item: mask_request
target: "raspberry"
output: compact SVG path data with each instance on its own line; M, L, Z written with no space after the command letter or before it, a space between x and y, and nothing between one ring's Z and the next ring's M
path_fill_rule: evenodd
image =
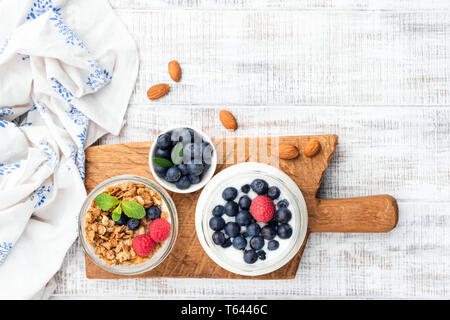
M141 257L145 257L149 255L153 249L154 245L154 242L150 236L146 234L142 235L139 235L134 238L132 242L132 246L137 255Z
M271 220L273 218L275 210L275 206L272 200L268 197L263 195L260 195L253 199L250 207L250 211L251 215L255 218L256 221L261 222L267 222Z
M169 222L163 218L158 218L151 222L151 223L148 229L148 232L152 239L156 242L161 242L167 239L170 235L171 230L171 226Z

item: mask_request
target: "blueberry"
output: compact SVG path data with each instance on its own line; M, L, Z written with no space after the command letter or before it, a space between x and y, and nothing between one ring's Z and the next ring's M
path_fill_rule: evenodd
M196 184L200 183L201 179L201 177L200 176L188 175L188 178L191 184Z
M276 240L270 240L268 243L268 250L273 251L278 249L279 247L279 242Z
M249 236L247 232L242 232L241 235L245 238L247 238Z
M195 141L194 140L194 132L192 129L186 128L180 128L182 129L177 129L171 132L171 141L174 142L183 142L187 143Z
M251 189L256 193L259 195L263 195L267 193L268 189L268 185L267 182L261 179L255 179L251 184Z
M213 242L217 245L222 245L225 241L225 237L223 233L219 231L215 231L212 236Z
M265 260L266 258L266 252L263 250L261 250L257 252L257 255L260 260Z
M161 134L157 139L157 146L161 149L166 150L171 148L172 144L171 140L171 136L168 134Z
M255 249L256 250L262 249L264 245L264 239L260 236L255 236L251 238L250 243L251 248Z
M237 223L241 226L248 226L251 222L251 216L248 211L242 210L236 216L236 223Z
M138 228L140 225L140 220L138 219L130 218L127 223L127 226L129 230L134 230L138 229Z
M231 246L232 244L232 242L230 238L226 238L224 242L221 246L224 248L227 248Z
M120 220L115 221L115 224L119 226L126 225L128 221L128 217L123 213L122 213L119 219Z
M202 140L202 142L201 146L202 150L203 150L209 147L210 145L211 147L210 143Z
M223 229L225 225L225 222L223 218L214 216L210 219L209 224L210 228L215 231L219 231Z
M240 232L240 227L237 223L233 222L227 222L225 226L225 233L230 237L236 237ZM215 217L211 219L218 218L216 217ZM220 218L218 219L222 219L222 220L224 219Z
M229 216L235 216L238 214L239 208L238 204L234 201L228 201L225 205L225 214Z
M180 178L178 182L176 182L176 187L181 190L185 190L189 188L191 184L191 183L188 177L186 176L184 176Z
M160 218L161 212L161 210L156 206L152 206L146 209L146 215L147 219L152 220L159 218Z
M271 199L273 200L278 199L281 193L278 187L274 186L273 186L269 188L267 192L267 196Z
M237 196L237 190L233 187L226 187L222 193L222 198L227 201L234 200Z
M280 224L277 229L278 236L282 239L287 239L291 237L293 232L291 226L288 224Z
M189 172L186 164L182 163L181 163L177 165L178 169L180 170L182 175L185 176L189 175Z
M200 145L197 145L193 143L189 143L184 146L183 151L183 161L186 163L201 163L202 160L201 155L201 149Z
M234 238L232 242L233 247L239 250L243 250L245 249L247 245L247 241L244 237L240 236L238 236Z
M164 167L154 164L153 163L153 168L156 174L161 177L164 177L168 169L169 168Z
M210 165L212 161L213 148L212 145L207 142L202 142L202 158L204 163L208 165Z
M273 227L276 231L276 227L277 229L279 222L274 219L270 220L267 224L267 226Z
M156 148L155 153L155 157L168 159L169 161L171 158L171 151L170 149L166 150L158 148Z
M248 184L246 184L242 186L241 189L242 192L247 194L250 190L250 185Z
M284 199L279 201L278 202L277 204L278 208L286 208L290 205L289 204L288 200Z
M181 170L176 167L170 167L167 171L165 176L165 180L169 182L177 182L181 177Z
M203 164L195 164L189 163L191 164L187 164L187 169L190 175L199 176L203 173L204 169L204 168Z
M258 258L258 256L255 250L246 250L244 253L244 261L249 264L252 264L256 262Z
M261 229L261 234L263 238L267 240L271 240L274 239L277 233L274 227L267 225Z
M259 235L261 231L261 227L256 223L251 223L247 228L246 232L248 235L249 236L257 236Z
M291 212L289 209L285 208L279 208L275 213L275 220L281 223L287 223L291 220L292 216Z
M240 196L239 203L240 208L244 210L248 210L250 208L252 200L246 195L245 195L241 197Z
M171 137L172 145L174 146L176 143L184 141L183 140L183 129L176 129L171 132Z
M203 165L203 173L204 173L210 168L210 164L207 164L207 163L203 161L202 163Z
M193 142L194 142L195 138L195 134L196 135L193 129L189 128L184 128L183 130L187 131L190 136L190 141Z
M218 205L213 209L212 214L215 216L222 216L224 214L225 210L225 209L222 205Z

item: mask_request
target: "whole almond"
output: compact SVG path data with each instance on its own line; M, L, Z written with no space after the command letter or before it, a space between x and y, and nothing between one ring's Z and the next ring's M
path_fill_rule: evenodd
M319 151L321 147L320 143L318 140L314 139L312 140L310 140L304 148L304 155L308 157L312 157L316 155Z
M148 98L151 100L156 100L164 96L169 92L170 88L171 87L167 84L161 83L163 84L158 84L151 87L149 89L147 93Z
M237 128L237 123L235 118L229 111L225 110L221 110L219 113L219 118L222 124L226 129L231 130L236 130Z
M169 74L173 81L178 82L182 79L181 78L182 73L181 68L179 64L176 60L173 60L169 62L168 66L168 70Z
M297 147L293 145L289 144L280 144L279 148L279 152L278 152L280 160L281 159L294 159L298 157L299 153L299 151Z

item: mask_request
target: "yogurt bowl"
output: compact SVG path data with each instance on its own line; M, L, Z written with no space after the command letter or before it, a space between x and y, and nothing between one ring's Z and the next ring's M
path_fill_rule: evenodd
M178 221L176 207L168 193L156 183L149 179L133 175L123 175L111 178L101 183L89 193L79 213L79 236L85 252L96 265L109 272L122 275L136 275L150 270L156 267L167 258L175 244L178 231ZM121 201L121 206L126 201L139 203L144 207L145 216L139 220L139 225L127 225L131 218L123 217L122 222L113 220L112 209L106 212L97 205L96 198L101 194L108 194ZM150 225L158 219L163 220L169 237L157 241L149 240L151 248L149 252L144 255L135 252L135 238L142 235L149 236ZM124 208L121 217L126 213Z
M307 208L301 191L291 178L279 169L265 164L251 162L234 165L222 171L213 177L201 193L196 208L195 220L197 236L203 248L213 261L228 271L245 276L257 276L272 272L280 268L290 261L298 252L306 236L308 221ZM258 259L253 263L244 262L243 255L246 250L251 251L250 242L251 237L247 237L246 249L238 250L232 245L225 248L221 245L216 244L213 240L214 231L210 225L210 221L213 216L212 212L217 205L223 205L227 202L221 197L224 190L231 187L237 190L236 203L241 196L248 195L253 201L258 195L251 189L247 193L241 192L241 187L250 183L256 179L261 179L267 182L268 186L276 186L281 194L273 201L277 210L283 203L288 202L288 208L292 215L288 223L292 230L292 234L286 239L277 237L273 239L279 243L279 247L275 250L268 250L269 239L264 241L264 246L259 250L265 252L264 259ZM236 216L220 215L226 223L236 221ZM241 226L240 235L244 234L248 231L246 226ZM269 223L255 222L262 228Z

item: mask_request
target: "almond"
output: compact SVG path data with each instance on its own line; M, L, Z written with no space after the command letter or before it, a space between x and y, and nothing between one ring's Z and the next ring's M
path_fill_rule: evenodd
M308 157L312 157L316 155L319 151L321 147L320 143L318 140L314 139L312 140L310 140L304 148L304 155Z
M181 68L179 64L176 60L173 60L169 62L168 66L168 70L169 74L173 81L178 82L182 79L181 78L182 73Z
M148 98L151 100L156 100L164 96L169 92L170 88L171 87L167 84L161 83L163 84L158 84L151 87L149 89L147 93Z
M298 157L299 153L299 151L297 147L293 145L289 144L280 144L279 148L279 152L278 152L280 160L281 159L294 159Z
M231 130L236 130L237 128L237 123L235 118L229 111L225 110L221 110L219 114L219 117L222 124L226 129Z

